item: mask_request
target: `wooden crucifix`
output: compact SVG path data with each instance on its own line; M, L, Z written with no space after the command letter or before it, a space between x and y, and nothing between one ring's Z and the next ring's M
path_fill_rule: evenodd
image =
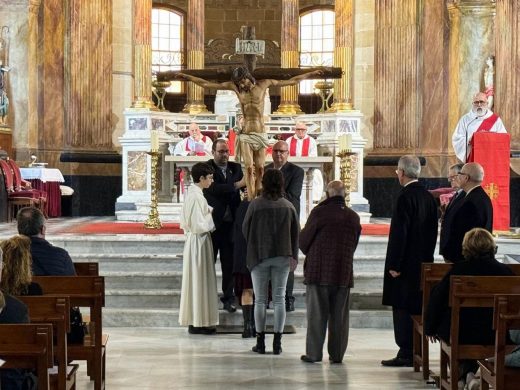
M342 73L341 68L328 68L324 67L303 69L295 68L256 68L256 54L244 54L244 65L236 68L232 67L213 69L158 72L157 81L183 80L193 82L203 88L234 91L238 97L244 118L244 124L241 132L237 135L235 148L237 160L244 162L248 200L254 199L261 189L261 183L263 175L265 162L265 148L269 145L263 121L264 103L264 97L268 88L295 85L301 81L307 79L340 78ZM255 40L255 27L244 26L241 30L244 40Z

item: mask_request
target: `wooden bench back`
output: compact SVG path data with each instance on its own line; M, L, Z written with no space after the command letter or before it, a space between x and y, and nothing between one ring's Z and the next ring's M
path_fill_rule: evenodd
M36 370L38 378L38 388L42 390L49 390L49 381L48 368L53 367L53 336L52 325L48 324L12 324L6 325L2 324L0 327L0 358L6 360L2 368L9 368L32 369Z
M59 389L65 389L67 380L67 367L68 363L67 356L67 333L70 332L70 304L69 297L65 296L21 296L17 298L27 305L31 323L49 323L53 325L54 339L54 355L58 368L58 376L57 380Z
M74 265L77 276L99 276L99 264L96 262L75 262Z

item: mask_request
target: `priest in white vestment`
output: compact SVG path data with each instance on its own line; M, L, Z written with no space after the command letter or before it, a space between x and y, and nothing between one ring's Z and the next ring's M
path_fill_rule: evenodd
M211 156L212 145L213 143L209 136L202 135L201 131L196 122L191 122L189 128L189 136L178 142L173 149L173 153L169 147L171 154L178 156L192 156L196 155L201 156Z
M452 139L453 148L458 159L464 163L473 161L472 150L473 135L477 132L484 131L498 133L505 133L507 132L501 119L488 108L487 94L480 92L473 97L472 110L461 117L453 134Z
M183 326L189 326L189 333L196 334L212 334L216 331L215 326L219 323L217 285L211 233L215 228L212 216L212 209L208 204L203 194L203 189L208 188L213 182L213 168L205 163L197 163L193 167L191 172L194 184L188 188L181 214L180 225L185 232L186 238L183 254L183 266L182 283L179 316L179 324Z
M286 140L286 141L289 146L289 155L299 157L318 157L317 148L317 144L315 139L307 134L307 125L302 122L297 122L295 125L295 134ZM313 172L313 177L312 200L319 202L323 195L323 189L324 185L323 178L321 171L316 168ZM304 209L304 205L302 203L302 209ZM301 201L304 201L303 197Z

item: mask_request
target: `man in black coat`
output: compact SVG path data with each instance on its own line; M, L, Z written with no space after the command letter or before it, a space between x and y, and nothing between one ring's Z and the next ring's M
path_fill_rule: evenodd
M300 216L300 202L304 176L304 173L303 169L294 164L288 162L289 150L288 144L284 141L279 141L273 145L272 155L273 163L267 165L264 169L277 169L281 171L284 178L284 197L292 203L296 210L298 217ZM294 279L294 272L290 272L289 275L286 288L286 311L295 311L294 304L295 299L293 295Z
M399 350L396 357L380 362L385 366L412 366L413 345L412 334L413 325L411 315L421 313L422 296L420 292L421 264L425 262L432 262L437 238L437 205L432 195L418 181L421 168L419 159L415 156L406 155L400 158L396 172L400 183L403 187L394 206L390 229L385 265L383 293L383 305L392 306L395 340Z
M460 204L451 214L449 224L446 222L446 227L450 233L446 235L446 239L442 244L442 254L449 262L456 262L465 261L462 252L462 244L464 236L467 232L476 227L480 227L492 232L493 222L493 210L490 198L481 186L484 176L484 170L480 164L473 162L464 165L461 171L458 175L459 184L466 194L463 200Z
M233 243L232 238L235 213L240 203L239 189L245 186L245 182L242 170L241 165L233 162L229 162L229 147L226 141L222 139L217 139L212 146L213 159L209 160L208 164L214 169L213 184L208 188L203 191L208 204L213 208L212 214L216 229L212 234L212 239L215 261L219 252L222 271L222 290L224 296L220 297L226 311L231 312L237 311L234 304L233 283Z

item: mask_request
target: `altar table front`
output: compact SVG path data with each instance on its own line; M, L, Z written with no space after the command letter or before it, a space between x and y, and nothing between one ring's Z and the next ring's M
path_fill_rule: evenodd
M45 191L47 194L47 201L46 210L48 217L61 217L61 195L60 184L65 181L60 169L37 167L32 167L30 168L20 168L22 179L30 181L33 188L36 189Z

